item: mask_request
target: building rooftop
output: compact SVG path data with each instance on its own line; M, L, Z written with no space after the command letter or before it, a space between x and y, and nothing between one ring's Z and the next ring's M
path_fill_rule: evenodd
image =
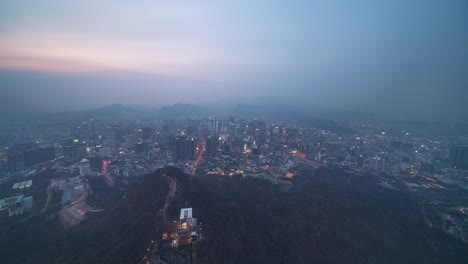
M11 204L21 203L24 197L24 195L19 195L17 196L7 197L0 200L0 208L3 207L13 205Z
M181 208L180 219L180 220L190 218L192 218L192 208L183 208L182 210Z
M32 186L32 180L26 180L28 181L17 182L13 185L12 189L14 190L28 188Z

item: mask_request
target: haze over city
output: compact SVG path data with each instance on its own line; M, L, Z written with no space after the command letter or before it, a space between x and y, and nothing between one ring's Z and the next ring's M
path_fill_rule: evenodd
M468 83L468 3L462 0L443 2L434 0L362 1L255 1L193 1L143 1L137 5L126 1L39 1L3 1L0 13L0 74L2 98L2 111L60 111L85 109L117 103L155 107L179 103L206 104L221 101L261 101L268 98L276 103L314 106L371 112L403 118L407 115L424 118L432 116L443 117L450 115L460 116L468 99L466 91Z

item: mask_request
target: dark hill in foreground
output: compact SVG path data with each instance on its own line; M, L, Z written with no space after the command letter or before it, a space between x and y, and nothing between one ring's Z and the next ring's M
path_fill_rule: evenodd
M190 180L179 170L168 172L178 178L178 195L168 210L172 220L177 218L180 207L188 205L194 207L194 214L203 225L204 240L197 244L197 263L400 263L468 263L467 246L461 244L436 230L430 229L422 223L417 203L408 194L379 187L375 178L353 176L349 185L345 173L338 170L321 169L315 174L310 173L294 178L294 187L288 192L281 192L277 186L261 180L240 177L196 176ZM92 183L95 194L92 200L107 210L68 230L64 230L57 220L47 220L42 217L35 217L27 221L0 225L0 263L137 263L157 228L155 214L163 204L167 193L167 184L158 172L142 178L142 182L133 184L124 200L121 192L105 187L104 182L99 180Z
M236 177L203 176L193 180L191 199L194 212L203 223L207 240L198 245L198 263L392 263L468 263L467 247L438 232L425 226L421 220L417 204L409 195L379 187L374 178L354 176L349 186L344 172L336 170L321 170L315 175L298 176L294 179L295 187L288 193L281 192L275 186L259 180Z
M67 230L63 228L57 219L47 220L41 216L35 217L23 223L19 222L0 225L0 246L1 250L0 263L4 264L11 263L135 263L143 255L144 251L152 237L156 225L155 220L156 213L163 205L167 192L167 184L158 173L144 176L141 183L137 183L129 189L125 199L122 199L123 193L106 187L104 182L100 179L92 181L94 201L101 208L105 208L104 212L97 213L88 220Z

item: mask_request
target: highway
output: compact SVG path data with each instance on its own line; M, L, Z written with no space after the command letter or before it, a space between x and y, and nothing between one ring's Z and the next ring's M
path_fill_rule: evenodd
M198 148L201 149L201 150L198 156L193 165L194 165L195 168L199 163L203 157L206 151L206 145L203 139L199 141L197 145Z
M321 164L315 161L314 161L307 159L307 157L298 149L296 149L298 155L305 163L310 165L314 167L320 167L321 165Z

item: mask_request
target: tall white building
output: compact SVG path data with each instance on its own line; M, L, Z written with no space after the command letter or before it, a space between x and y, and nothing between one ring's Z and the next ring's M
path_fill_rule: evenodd
M80 172L80 176L85 177L85 176L89 176L91 174L90 161L88 159L84 158L80 163L79 166Z

